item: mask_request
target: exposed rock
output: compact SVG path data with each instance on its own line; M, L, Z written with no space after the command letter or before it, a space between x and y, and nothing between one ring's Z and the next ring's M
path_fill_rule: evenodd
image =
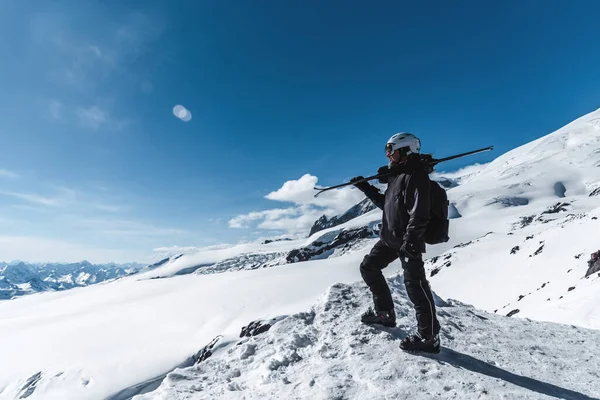
M263 244L267 244L280 241L290 241L293 239L289 238L282 238L280 239L265 239L263 242Z
M256 336L260 334L268 331L276 321L276 319L272 319L269 323L261 320L253 321L246 326L242 327L241 332L239 336L242 337L249 337Z
M472 241L468 241L470 242L461 243L453 247L456 248L463 248L473 243Z
M573 287L570 287L569 286L568 291L571 291L575 289L575 286L571 286Z
M331 242L321 241L315 241L306 247L290 251L286 257L286 262L291 263L300 262L310 260L318 256L322 256L328 252L340 248L349 247L350 243L364 238L377 236L370 228L365 226L359 228L343 230L336 235Z
M544 242L540 242L542 243L540 247L533 253L533 255L528 256L530 257L535 256L539 254L543 251L544 246Z
M589 197L596 196L600 195L600 187L598 187L589 194Z
M520 310L519 309L515 309L511 311L505 316L510 317L511 317L516 314L520 312Z
M541 213L544 214L551 214L568 211L566 207L570 205L570 203L566 202L559 202L550 207L546 210Z
M349 221L372 210L376 208L376 206L369 199L365 199L360 202L354 206L349 209L340 216L335 216L329 219L324 215L319 218L313 225L310 231L309 236L313 235L315 233L328 228L334 227Z
M519 246L515 246L511 249L510 254L516 254L520 249L520 247Z
M286 252L275 252L271 253L244 253L221 261L211 265L206 265L196 269L194 273L197 274L210 274L234 271L247 270L252 270L262 268L274 267L278 265L285 264L285 258Z
M531 216L527 216L521 217L520 221L518 223L519 227L522 228L523 228L529 225L533 222L535 217L534 215L529 215Z
M222 336L220 335L216 337L208 344L192 357L195 365L209 358L213 354L213 350L216 344L221 340Z
M442 177L435 179L435 181L440 184L443 188L448 189L459 186L458 185L458 183L454 180L444 177Z
M585 275L585 277L586 277L596 272L600 272L600 250L590 255L590 260L588 260L588 269Z
M35 392L37 385L40 381L42 377L42 372L37 372L37 373L28 378L21 389L19 399L24 399L29 397Z
M529 203L529 199L521 197L513 196L509 196L505 197L496 197L489 203L485 205L500 204L505 207L514 207L528 205Z

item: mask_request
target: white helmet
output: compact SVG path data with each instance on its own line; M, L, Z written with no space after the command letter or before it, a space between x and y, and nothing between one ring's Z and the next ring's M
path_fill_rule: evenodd
M419 139L414 135L410 133L402 132L394 135L389 139L385 147L386 155L395 151L401 148L405 154L405 155L416 154L420 153L421 144Z

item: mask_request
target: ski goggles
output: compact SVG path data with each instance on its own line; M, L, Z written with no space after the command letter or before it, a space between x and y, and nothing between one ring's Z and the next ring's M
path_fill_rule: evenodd
M391 143L387 143L385 147L385 155L387 156L391 155L394 151L393 148L393 144Z
M400 148L394 150L393 145L392 143L387 143L385 147L385 155L389 157L392 154L397 150L400 151L401 155L404 156L408 156L410 153L410 147L407 146Z

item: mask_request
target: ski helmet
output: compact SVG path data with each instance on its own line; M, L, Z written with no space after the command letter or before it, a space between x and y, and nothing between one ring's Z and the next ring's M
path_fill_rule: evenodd
M402 132L394 135L389 139L385 147L386 156L387 155L399 149L406 155L415 154L419 154L421 145L419 139L414 135L410 133Z

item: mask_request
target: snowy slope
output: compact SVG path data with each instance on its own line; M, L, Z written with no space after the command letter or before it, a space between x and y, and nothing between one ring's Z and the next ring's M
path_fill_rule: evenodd
M359 315L369 304L368 290L361 284L344 285L359 279L357 268L362 251L336 258L292 264L284 267L208 275L188 275L162 279L138 280L131 277L109 283L68 291L21 298L0 305L0 351L8 362L0 364L0 399L14 399L29 393L29 399L104 398L165 373L182 363L219 335L223 335L222 347L237 336L241 327L254 320L292 315L275 324L268 335L227 347L203 364L171 375L151 398L206 398L218 398L223 391L244 389L246 397L255 392L267 398L279 398L300 383L298 398L363 398L367 390L377 395L392 390L392 396L420 392L423 399L434 393L448 393L456 398L479 398L485 393L508 398L543 398L543 394L582 399L600 396L599 386L592 380L597 374L600 332L573 327L484 314L455 302L446 304L438 298L445 349L437 360L405 355L397 350L398 339L414 328L414 319L399 277L393 277L398 270L397 263L388 268L399 315L399 328L381 332L358 324ZM229 398L239 398L239 393L228 394Z
M171 374L151 398L170 398L177 392L184 398L236 398L256 392L267 398L280 398L302 380L298 396L304 391L316 398L364 398L368 387L374 394L390 389L391 397L410 397L418 387L422 397L463 398L497 398L598 398L598 333L580 327L600 329L600 279L596 274L584 279L588 256L600 248L598 237L600 203L599 110L543 138L505 154L491 163L447 175L448 194L457 213L451 224L451 242L427 248L427 267L434 291L444 298L455 298L496 314L487 315L454 302L440 309L446 349L434 360L398 353L397 342L414 322L398 278L393 279L400 322L398 329L378 333L355 322L368 301L366 288L360 283L359 264L377 238L358 236L334 249L327 247L349 232L375 231L382 212L375 210L302 239L225 247L173 257L138 274L115 281L73 290L22 297L0 305L0 400L26 396L30 399L100 399L115 395L151 379L159 385L163 376L221 334L214 356L194 367ZM268 332L237 345L239 328L254 320L286 316ZM576 327L529 321L525 318L581 325ZM400 269L396 261L384 273L390 278ZM289 258L291 253L308 255L311 261ZM313 371L321 376L310 387ZM322 315L327 306L332 315Z
M397 328L377 328L358 324L355 317L371 302L362 285L335 284L309 309L276 322L268 332L251 337L218 337L210 357L192 367L177 369L169 374L156 391L133 398L139 400L168 399L263 399L267 398L290 399L477 399L486 398L531 399L559 398L568 399L589 399L600 396L597 356L600 352L600 332L563 325L511 319L483 313L461 303L437 301L438 312L442 326L442 342L445 346L439 355L422 356L406 354L398 348L398 341L414 329L413 309L404 291L402 278L396 277L391 280L399 318ZM586 342L587 351L583 354L573 351Z
M597 275L584 279L589 256L600 248L600 192L600 110L597 110L542 138L513 150L480 168L468 170L464 177L458 177L460 184L448 190L448 196L462 217L451 221L452 242L444 246L449 250L440 258L432 258L428 263L433 288L441 295L459 299L483 309L504 314L517 310L516 316L575 324L600 329L600 282ZM470 244L455 248L457 242Z
M283 267L207 275L186 275L160 279L140 279L136 276L127 277L113 282L65 291L24 297L0 304L0 353L6 362L0 363L0 399L18 398L29 378L42 374L30 399L100 398L170 370L185 360L219 334L236 334L241 326L254 319L295 313L305 310L335 282L353 282L361 278L357 267L363 255L357 252L338 258L291 264Z

